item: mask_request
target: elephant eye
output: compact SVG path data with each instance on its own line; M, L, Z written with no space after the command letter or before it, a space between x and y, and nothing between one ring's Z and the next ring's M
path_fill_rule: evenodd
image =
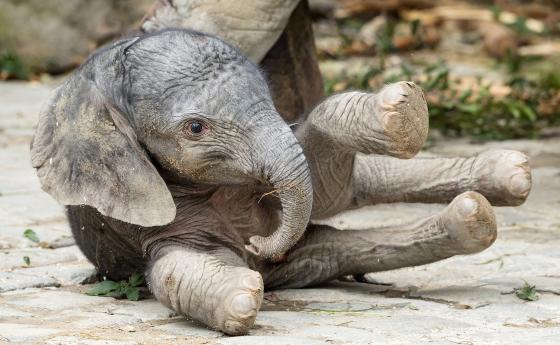
M192 122L194 123L191 123L189 128L190 132L197 134L202 132L203 128L203 126L202 124L197 122Z
M194 121L189 121L185 126L185 130L189 136L194 137L198 137L204 134L208 129L206 125L201 121L197 120L192 120Z

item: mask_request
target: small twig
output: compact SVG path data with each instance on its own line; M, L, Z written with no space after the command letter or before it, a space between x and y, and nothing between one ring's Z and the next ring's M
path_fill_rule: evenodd
M270 195L273 195L277 197L278 196L274 195L279 189L274 189L274 190L267 192L266 192L262 194L257 202L258 203L260 203L263 198Z

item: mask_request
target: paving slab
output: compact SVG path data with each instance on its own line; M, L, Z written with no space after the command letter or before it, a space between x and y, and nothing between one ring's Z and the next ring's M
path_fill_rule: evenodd
M62 207L42 190L30 164L29 145L41 104L59 81L48 84L0 82L0 238L0 343L81 344L91 345L160 344L450 344L560 344L560 140L555 138L484 143L473 143L466 140L439 140L421 155L451 155L468 156L491 148L508 148L524 151L531 156L534 187L526 204L516 208L495 208L500 232L493 247L475 255L454 257L433 264L366 275L370 283L333 282L317 288L280 290L267 293L254 328L247 337L228 337L177 315L151 297L137 302L85 295L95 271L73 242ZM408 222L439 212L444 205L392 204L371 206L324 221L339 228L365 229ZM535 286L540 299L533 302L522 301L514 292L526 282ZM41 242L35 243L23 236L23 231L29 228L35 231Z

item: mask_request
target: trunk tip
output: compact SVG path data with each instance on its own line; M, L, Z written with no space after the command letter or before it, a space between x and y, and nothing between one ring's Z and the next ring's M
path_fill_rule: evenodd
M250 243L245 245L245 249L254 255L265 259L269 259L271 262L276 263L286 261L287 257L286 253L283 251L278 253L270 250L265 243L270 240L269 238L256 235L249 238Z
M246 244L245 247L246 251L247 250L254 255L259 256L260 256L260 252L258 248L253 244Z

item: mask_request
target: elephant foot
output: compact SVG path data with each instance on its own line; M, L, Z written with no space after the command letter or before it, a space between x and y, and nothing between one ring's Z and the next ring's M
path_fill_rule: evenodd
M242 259L227 249L219 250L212 254L195 251L185 247L174 247L170 249L162 249L168 253L157 253L156 258L150 265L147 275L148 286L158 301L189 318L202 323L212 328L230 335L239 335L246 334L254 323L263 298L263 280L260 273L243 266L231 266Z
M263 297L263 282L260 274L254 272L249 273L245 273L233 281L227 283L232 285L231 291L227 292L224 302L216 312L219 319L223 320L219 326L220 330L229 335L240 335L247 334L249 329L253 326L259 309L261 305Z
M497 228L495 216L490 203L479 193L470 191L461 194L454 199L443 212L440 217L442 224L446 230L447 238L450 240L448 249L453 255L464 254L470 254L482 251L490 246L495 240L497 236Z
M527 155L520 152L511 150L492 150L483 153L474 158L473 169L474 176L477 176L477 189L488 198L491 203L496 206L517 206L522 204L527 198L531 188L531 174Z
M376 103L377 113L380 119L385 134L389 139L389 143L388 154L400 158L410 158L417 154L423 145L427 137L428 129L428 110L426 101L422 89L412 82L406 81L388 85L379 91L376 98Z

